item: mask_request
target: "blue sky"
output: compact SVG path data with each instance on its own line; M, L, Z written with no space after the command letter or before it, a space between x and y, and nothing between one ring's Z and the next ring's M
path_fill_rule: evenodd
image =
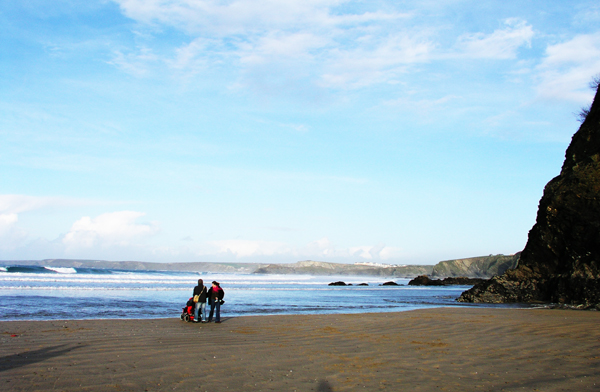
M35 0L19 2L0 0L0 260L70 258L149 261L290 262L307 259L340 262L368 261L395 264L432 264L442 260L523 250L545 184L559 173L566 148L579 125L574 114L591 103L590 79L600 72L600 7L596 1L499 1L189 0Z

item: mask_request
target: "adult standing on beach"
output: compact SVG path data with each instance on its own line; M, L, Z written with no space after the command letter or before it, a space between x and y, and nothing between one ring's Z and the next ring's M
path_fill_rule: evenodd
M198 286L194 287L193 293L194 301L196 301L195 306L194 318L194 322L200 322L198 321L206 322L206 300L208 295L207 288L203 284L203 280L199 278L198 282ZM201 316L199 319L199 309L201 312Z
M208 294L209 303L211 307L209 317L207 322L211 322L213 317L213 313L216 309L215 323L220 323L220 308L221 302L224 296L224 292L219 283L213 280L211 289L209 289Z

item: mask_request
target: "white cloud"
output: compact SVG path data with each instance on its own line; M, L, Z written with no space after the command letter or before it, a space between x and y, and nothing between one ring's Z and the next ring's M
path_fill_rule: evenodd
M546 56L537 68L540 81L538 89L539 96L546 99L567 100L584 103L589 103L594 95L588 87L592 77L600 72L600 33L577 36L568 41L548 46L546 50Z
M486 35L482 33L466 34L458 38L457 46L461 54L459 55L473 58L502 59L516 59L517 51L521 46L530 46L534 33L532 26L525 21L515 18L510 18L503 21L506 27L503 29L495 30L492 34Z
M314 258L325 257L335 254L335 248L328 238L324 237L324 238L314 241L306 245L305 249L303 249L303 253L309 258Z
M176 49L176 55L174 60L168 61L168 63L173 69L184 70L190 69L195 70L204 67L207 61L203 57L206 50L215 42L204 38L196 38L188 44Z
M404 110L419 114L426 119L433 118L430 116L423 116L426 114L430 114L452 105L456 105L456 102L462 99L462 97L454 95L447 95L440 98L434 99L426 99L414 100L404 97L384 102L384 105L394 107L400 108Z
M185 32L193 39L175 50L173 59L164 61L173 68L191 75L211 65L226 64L237 66L243 78L260 79L263 74L273 75L273 66L280 66L275 72L301 85L306 83L300 76L318 77L324 87L360 87L383 82L395 77L402 71L398 66L423 61L431 49L429 42L417 38L420 34L413 32L398 34L386 30L382 25L409 18L409 14L395 12L375 11L340 13L337 7L350 2L341 0L241 0L226 2L211 0L116 0L125 16L147 25L157 24L172 26ZM136 75L144 75L151 61L157 60L150 53L126 54L116 52L111 64ZM231 83L235 86L263 85L264 81L259 80L254 83L241 81ZM381 34L384 39L373 39ZM291 87L284 83L286 90Z
M401 18L405 18L407 14L380 11L357 14L340 14L332 12L333 8L350 2L346 0L237 0L224 2L217 0L112 0L119 4L124 14L130 18L146 24L160 23L184 30L191 34L208 34L224 36L252 32L261 32L273 30L294 30L305 29L309 26L332 27L339 25L353 25Z
M273 32L261 37L255 42L242 43L240 46L240 63L247 65L263 64L267 62L286 60L293 60L297 61L301 59L306 61L312 58L310 54L313 50L321 48L328 44L328 40L324 37L320 37L309 32L291 33L278 32Z
M357 256L361 258L371 260L373 259L373 255L371 252L372 247L368 246L360 246L358 247L353 247L349 249L349 253L354 256Z
M269 257L276 256L288 260L297 260L301 259L346 261L371 260L387 260L397 258L401 256L400 248L388 247L383 244L379 244L374 246L359 246L337 249L326 236L318 240L313 241L302 247L297 248L280 242L255 240L240 240L242 239L228 240L212 241L207 244L211 247L202 253L206 256L222 257L223 255L241 259L245 258L258 260L262 257Z
M160 59L153 53L151 49L144 47L137 49L137 52L124 53L118 50L113 53L113 58L108 63L117 67L127 73L137 77L141 77L145 76L150 72L150 68L149 64Z
M219 240L207 243L219 254L230 254L238 258L261 256L271 256L279 254L289 253L290 249L284 244L279 242L269 241L236 240L235 240Z
M156 223L136 223L137 219L145 215L145 213L132 211L118 211L120 212L106 213L95 218L83 217L74 223L69 231L62 240L67 252L71 252L86 249L98 247L104 248L116 246L119 247L134 245L133 242L155 234L158 230Z
M410 65L429 61L435 48L435 44L426 37L421 37L417 34L406 33L388 36L378 40L373 37L363 37L355 48L349 49L342 47L332 50L326 61L327 69L322 76L321 85L328 87L358 88L374 84L393 81L406 71Z
M7 233L18 220L18 215L13 213L14 214L0 214L0 237Z
M19 247L27 237L27 233L17 226L18 216L15 212L6 214L0 214L0 250L4 251L13 250Z
M19 226L19 216L22 214L33 213L38 210L61 209L70 209L76 206L82 206L103 204L107 203L98 201L82 199L61 197L43 197L13 194L0 195L0 249L5 251L19 249L23 249L23 252L27 252L31 244L25 244L29 241L32 241L30 231ZM33 241L38 245L48 240L39 238ZM57 250L56 247L52 246L53 252ZM46 257L49 255L43 255L40 257Z
M401 249L396 247L389 247L382 243L376 245L354 246L347 248L337 248L331 243L329 239L325 237L319 240L310 243L305 247L296 252L305 258L318 258L336 260L342 259L343 260L389 260L401 257Z
M386 246L379 251L379 256L381 260L391 260L400 258L403 254L401 248L397 247L390 247Z
M349 256L359 257L363 259L370 260L386 260L393 259L401 255L401 249L394 247L388 247L383 244L379 244L374 246L367 246L353 247L349 249Z

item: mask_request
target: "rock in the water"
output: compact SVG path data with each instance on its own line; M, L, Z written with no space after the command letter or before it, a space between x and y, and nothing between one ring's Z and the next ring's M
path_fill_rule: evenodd
M347 284L345 282L341 281L336 281L338 282L333 282L328 284L328 286L347 286Z
M408 285L415 286L440 286L442 285L441 280L437 279L431 279L426 275L421 275L409 281Z
M441 280L439 279L430 279L427 275L423 275L409 281L408 285L415 286L437 286L460 285L474 285L485 281L485 279L479 278L457 277L448 277Z
M529 234L528 241L516 268L482 283L463 293L458 300L462 302L551 302L589 308L600 304L600 87L586 118L572 139L560 174L547 184L539 204L536 222Z
M380 285L383 286L399 286L399 284L395 282L391 281L387 281L389 282L386 282Z

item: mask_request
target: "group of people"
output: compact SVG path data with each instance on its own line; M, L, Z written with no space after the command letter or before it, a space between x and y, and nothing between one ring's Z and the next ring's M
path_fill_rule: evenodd
M194 322L211 322L213 318L213 314L215 314L215 323L220 323L220 307L223 302L224 292L219 283L213 280L211 288L207 290L203 283L203 279L199 279L198 284L193 291L193 299L195 303ZM208 321L206 317L206 307L207 299L210 306L210 311ZM198 316L200 311L201 317Z

